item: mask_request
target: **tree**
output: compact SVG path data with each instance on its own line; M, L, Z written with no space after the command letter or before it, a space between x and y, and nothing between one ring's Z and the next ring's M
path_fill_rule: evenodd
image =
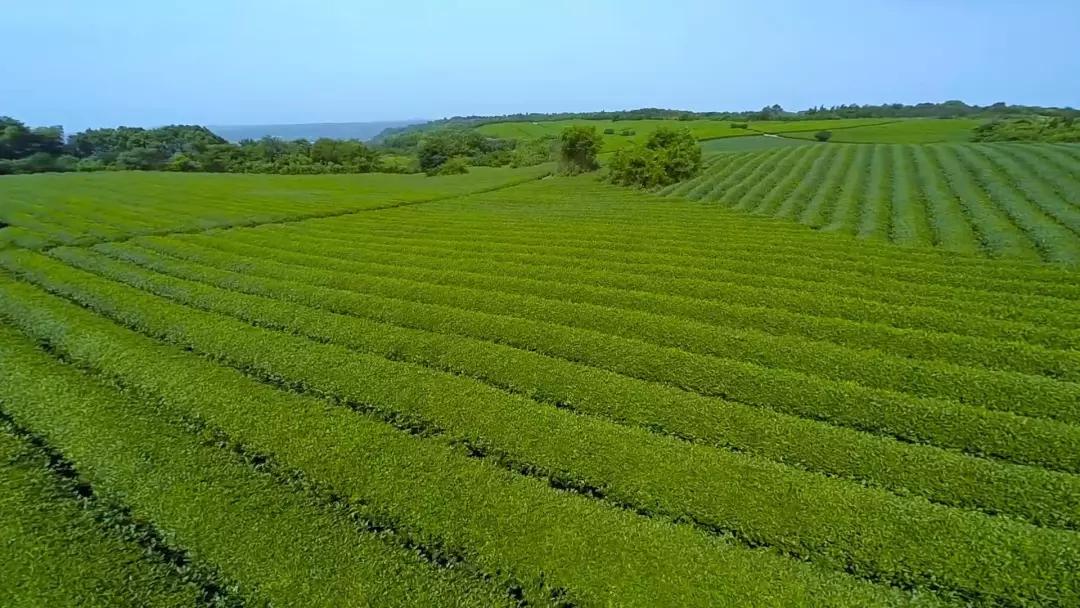
M617 151L611 163L608 178L615 183L649 188L670 184L690 178L700 172L702 161L701 148L688 129L677 130L663 127L653 132L644 145L627 148Z
M172 156L164 167L166 171L189 172L198 171L200 168L198 163L193 159L182 152L178 152Z
M829 141L832 135L831 131L823 130L818 132L814 134L815 139L820 142L825 142Z
M701 149L696 140L688 129L673 129L661 127L651 134L645 145L646 148L655 152L657 161L665 178L665 183L671 183L684 180L698 173L701 169L702 159Z
M450 159L443 163L438 169L435 175L455 175L468 173L468 163L466 158L458 156Z
M596 157L602 145L602 137L594 126L587 126L575 125L566 128L561 132L559 153L560 159L560 172L570 175L593 171L599 167Z

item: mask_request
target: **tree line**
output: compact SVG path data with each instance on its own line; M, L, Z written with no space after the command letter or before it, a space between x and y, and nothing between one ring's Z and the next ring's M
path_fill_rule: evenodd
M58 171L145 170L193 172L304 174L390 172L465 173L468 166L530 166L554 159L555 140L550 137L527 141L489 137L471 130L450 128L405 134L372 146L360 141L323 138L312 141L301 139L288 141L272 137L230 143L203 126L177 125L149 129L125 127L86 130L66 137L61 127L32 128L13 118L0 117L0 174L31 173Z
M575 120L710 120L733 121L790 120L865 118L1003 118L1026 116L1064 116L1078 114L1076 109L1017 105L1000 102L984 106L968 104L957 99L943 102L929 102L914 104L844 104L828 106L823 105L790 112L778 104L766 106L759 110L698 112L663 108L645 108L629 110L569 113L520 113L490 116L457 116L409 126L386 129L373 140L377 142L393 137L442 128L473 128L486 124L506 122L533 122Z
M1080 142L1080 111L1076 113L1049 117L1035 116L991 121L978 126L974 130L973 140L981 142L1010 141L1073 142Z

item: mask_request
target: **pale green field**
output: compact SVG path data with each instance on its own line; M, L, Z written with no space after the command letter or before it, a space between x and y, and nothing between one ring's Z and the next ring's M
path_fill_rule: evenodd
M784 147L807 145L812 145L813 141L776 136L757 135L737 138L725 138L702 141L701 146L704 154L709 154L758 151Z
M531 139L543 136L557 136L567 127L573 125L591 125L602 133L607 129L614 129L616 134L604 134L604 152L611 152L645 140L651 132L661 126L689 129L698 140L709 140L742 137L756 137L758 133L782 134L786 137L799 138L813 138L813 134L821 130L833 130L835 141L849 141L845 137L848 132L857 132L850 141L874 141L876 136L886 143L895 140L899 143L915 143L920 137L928 141L953 141L957 132L971 129L973 121L956 122L944 120L928 121L915 119L899 121L876 118L864 119L813 120L807 121L768 121L746 122L748 129L732 128L733 121L725 120L628 120L624 121L578 120L492 123L480 126L476 130L487 135L504 138ZM636 132L632 137L618 134L626 128ZM754 144L748 144L748 149L753 149ZM927 126L928 122L939 123Z
M845 128L824 126L824 130L832 130L831 142L852 143L907 143L911 144L926 143L965 142L970 141L975 127L984 121L973 119L908 119L900 121L882 124ZM814 132L796 132L785 130L777 132L787 137L813 139Z

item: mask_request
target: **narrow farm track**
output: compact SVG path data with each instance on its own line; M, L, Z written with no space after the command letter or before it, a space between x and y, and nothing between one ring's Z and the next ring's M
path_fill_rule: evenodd
M821 202L811 204L798 220L808 225L873 240L884 239L901 245L920 246L930 243L959 252L982 251L989 256L1022 259L1036 259L1073 265L1080 262L1080 214L1075 176L1080 172L1080 161L1073 145L1025 144L834 144L795 147L776 152L742 154L742 164L757 167L748 182L754 187L737 192L670 189L667 195L717 203L779 218L792 218L791 210L807 195L807 188L791 189L791 183L821 183ZM818 163L823 148L848 148L837 155L856 154L842 182L834 172L831 179L821 180L822 163ZM728 159L725 168L740 164L738 159ZM711 169L698 179L708 181ZM764 201L755 207L749 200Z
M1057 146L936 146L828 144L718 155L696 179L651 194L610 187L588 177L507 182L505 176L439 193L416 185L413 204L380 204L377 196L331 217L281 217L289 203L255 190L213 215L220 193L191 191L192 206L207 208L203 220L169 203L155 225L124 204L91 231L85 218L50 219L45 205L27 204L23 227L42 238L0 251L0 482L17 490L9 502L58 506L26 511L18 521L53 530L72 517L74 533L112 538L122 552L147 548L97 519L65 515L86 507L47 488L61 469L168 544L126 565L131 573L85 570L122 598L133 594L124 581L148 580L140 605L176 605L193 594L197 605L820 606L1075 606L1080 600L1080 284L1071 263L1076 236L1071 151ZM79 571L70 555L93 554L89 544L31 546L25 541L13 551L49 551L67 572ZM123 185L101 182L85 195L122 197ZM167 184L149 179L139 191L169 201ZM63 467L19 466L16 452ZM312 187L292 196L326 196Z

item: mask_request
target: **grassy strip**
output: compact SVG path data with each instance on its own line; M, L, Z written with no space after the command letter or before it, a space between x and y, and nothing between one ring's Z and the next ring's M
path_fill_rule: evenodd
M95 365L133 390L146 392L222 430L235 442L270 455L284 468L302 471L306 479L382 517L391 518L400 534L422 538L484 571L518 576L526 599L541 604L554 600L576 604L665 605L713 605L721 601L742 605L874 605L907 603L911 598L887 589L860 583L843 574L825 572L762 550L750 550L719 541L688 528L643 518L572 493L552 491L546 484L466 457L445 443L409 436L379 422L322 401L272 390L229 370L130 333L101 340L98 326L111 324L24 286L8 285L5 291L13 321L48 334L54 346L74 359ZM82 332L66 331L65 323L77 323ZM397 398L420 396L413 387ZM52 413L60 417L80 414L65 410ZM184 318L213 317L190 312ZM333 529L323 534L334 539ZM426 398L446 399L429 393Z
M840 193L827 216L828 223L821 230L851 235L855 235L857 220L860 213L860 195L868 185L869 179L869 166L872 160L873 146L858 146L855 157L852 162L845 177Z
M857 235L862 238L887 239L891 232L892 183L895 178L892 171L893 146L888 144L873 144L867 178L863 191Z
M506 346L427 331L419 331L243 294L146 272L75 249L63 258L74 265L204 310L226 314L263 327L282 330L393 359L408 361L477 379L510 392L542 402L700 442L724 446L835 475L866 481L906 494L914 493L943 503L1020 516L1039 523L1080 528L1080 478L969 458L930 448L905 444L731 403L722 402ZM367 311L377 320L381 309L392 311L397 322L439 328L438 308L376 300L358 301L351 308L340 292L317 287L280 293L281 298L359 313ZM967 484L968 479L980 479L979 484Z
M1003 147L1007 145L1010 150L1024 155L1034 167L1042 167L1043 171L1040 175L1048 179L1064 194L1080 192L1080 176L1077 176L1074 166L1074 161L1065 154L1061 146L1047 145L1017 146L1002 144ZM1074 196L1070 197L1073 205L1080 204Z
M1071 232L1074 238L1080 233L1080 208L1074 207L1052 187L1054 182L1048 180L1030 165L1026 164L1022 159L1018 162L1010 147L980 147L975 149L988 162L997 177L1044 214L1046 218ZM1061 238L1068 238L1062 233Z
M1007 160L1013 168L1017 177L1038 191L1043 203L1048 203L1067 220L1067 224L1076 232L1080 223L1077 216L1080 211L1080 201L1076 193L1080 192L1080 179L1073 175L1071 171L1056 164L1053 159L1038 154L1035 147L1019 146L1003 143L991 147L992 152Z
M1031 527L909 500L727 452L694 446L535 404L460 379L256 329L237 322L161 302L154 313L181 343L248 370L351 403L363 403L388 408L393 416L430 422L452 438L497 454L521 470L551 472L565 476L572 487L598 488L606 498L645 513L656 513L732 532L753 546L766 545L831 568L906 587L944 588L973 600L1016 601L1057 592L1063 601L1075 594L1065 576L1073 562L1080 568L1080 534ZM1008 580L1040 571L1046 578L1022 589L1012 582L994 586L994 571ZM160 335L157 321L141 324L146 331ZM1004 556L990 564L985 556L992 551ZM151 305L132 298L132 306L146 309ZM835 511L835 504L848 505L842 514ZM218 350L227 344L234 350L228 353ZM972 538L986 544L973 547Z
M976 233L972 224L965 215L963 207L949 191L949 187L943 176L941 166L933 156L928 153L926 146L912 146L907 149L913 157L917 170L917 180L923 191L929 215L933 218L933 244L939 247L968 254L978 253L980 247L980 238Z
M3 565L3 582L0 586L0 605L10 608L27 607L155 607L213 605L214 601L201 601L197 585L184 581L162 560L101 519L112 514L93 497L89 486L80 485L68 469L66 478L50 470L67 464L53 460L6 421L0 423L0 524L0 561Z
M736 203L750 186L767 175L772 165L792 156L793 152L786 149L777 149L743 156L737 162L733 162L734 170L725 172L718 184L711 189L699 194L695 193L695 199L719 202L729 207Z
M142 406L63 367L6 328L0 335L0 357L7 373L0 394L8 411L21 424L33 429L68 457L94 487L123 496L136 517L152 522L170 538L217 566L240 586L239 593L257 604L335 606L374 602L383 605L448 604L488 606L500 603L500 593L450 569L437 569L414 553L372 534L357 534L355 524L342 514L314 507L307 500L213 448L200 444L197 438L163 422Z
M930 206L927 199L927 192L920 181L914 162L913 154L914 146L892 145L893 175L891 200L892 218L892 228L888 239L902 246L915 247L932 245L934 241L932 236L930 214Z
M822 146L808 146L791 170L778 181L749 209L756 214L766 216L779 216L781 205L786 201L790 200L794 191L801 186L814 183L820 176L820 172L826 164L820 161L827 156L833 149Z
M798 222L814 228L822 228L826 223L826 219L839 193L841 181L848 171L857 150L852 146L837 146L839 151L836 157L830 161L830 166L821 187L817 188L803 210L798 216Z
M773 215L779 218L793 220L800 216L803 210L814 193L823 191L823 183L830 170L837 165L842 149L835 147L828 147L822 152L818 154L806 176L801 179L796 179L793 183L789 181L786 190L782 192L783 199Z
M975 233L981 237L981 247L992 255L1028 260L1042 260L1033 242L989 199L985 191L966 166L960 160L957 147L940 145L930 147L952 191L970 219Z
M752 211L758 207L763 199L780 181L796 172L796 168L802 165L806 155L807 147L799 146L780 150L790 150L790 153L778 155L774 160L763 165L762 170L757 176L751 175L741 184L737 184L725 198L726 202L735 210L744 211Z
M1013 186L1008 178L992 160L981 153L982 147L956 147L956 153L986 193L991 201L1009 217L1011 222L1024 232L1047 261L1069 263L1080 262L1080 239L1067 228L1054 220Z

